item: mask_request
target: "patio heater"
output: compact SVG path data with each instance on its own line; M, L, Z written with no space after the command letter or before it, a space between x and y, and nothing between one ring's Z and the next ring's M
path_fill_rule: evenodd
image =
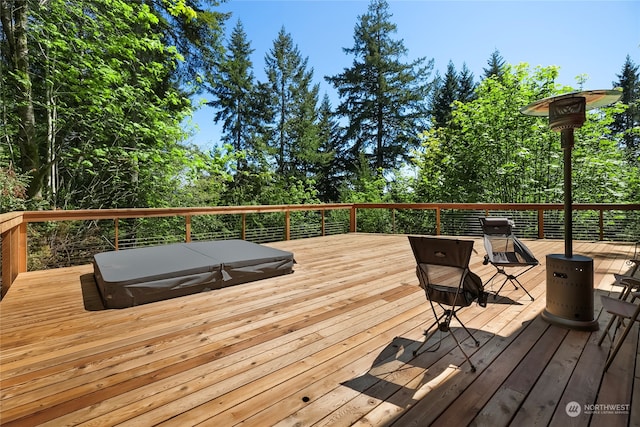
M572 169L571 154L574 144L574 129L582 126L586 118L586 110L605 106L615 102L621 97L622 92L613 90L592 90L565 94L536 101L520 109L522 114L536 116L548 116L550 129L561 133L561 147L563 151L564 171L564 238L565 250L564 254L550 254L546 256L546 307L542 314L543 318L550 323L576 330L594 331L598 329L598 323L594 319L593 262L592 258L573 254L572 241Z

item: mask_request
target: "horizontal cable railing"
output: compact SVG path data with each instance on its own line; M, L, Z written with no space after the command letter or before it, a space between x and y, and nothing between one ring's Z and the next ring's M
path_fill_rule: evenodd
M258 243L306 238L351 232L364 232L463 236L481 236L479 218L487 216L510 218L516 223L515 233L520 237L562 239L564 235L563 205L559 204L338 204L136 209L14 212L0 215L0 230L1 296L20 272L90 263L95 253L196 240L242 239ZM603 240L635 242L640 240L640 204L574 204L572 215L573 238L577 240Z

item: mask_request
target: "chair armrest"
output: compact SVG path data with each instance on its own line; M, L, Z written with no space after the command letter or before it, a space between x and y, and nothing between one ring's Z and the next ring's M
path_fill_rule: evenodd
M625 277L620 280L621 284L628 287L640 287L640 279L637 279L633 277Z

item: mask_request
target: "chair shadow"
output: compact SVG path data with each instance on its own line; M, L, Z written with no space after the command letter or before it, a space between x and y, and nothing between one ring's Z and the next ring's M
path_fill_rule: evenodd
M441 372L433 366L457 347L447 332L438 338L432 337L428 346L423 348L415 357L412 352L424 342L402 337L395 337L378 355L367 372L362 375L340 384L371 397L404 408L414 405L420 400L420 390L430 381L442 374L445 368ZM416 372L409 372L407 377L423 375L418 384L411 380L412 388L402 384L407 383L406 378L397 383L392 380L400 377L410 369ZM459 339L467 333L460 327L451 327L452 331ZM442 338L440 345L432 350L440 338ZM474 335L480 330L470 330ZM467 362L461 364L468 368Z
M80 282L81 286L84 305L85 310L90 311L99 311L106 310L99 291L93 274L85 274L80 276Z
M523 305L521 302L517 301L505 296L499 295L496 296L496 294L489 292L489 295L487 300L487 304L491 304L514 305ZM526 298L526 293L525 296Z
M395 337L378 355L367 372L360 376L344 382L341 384L354 390L380 400L389 402L401 407L414 403L414 401L407 402L406 399L394 398L399 395L398 391L408 390L407 387L393 383L386 378L392 376L398 362L402 365L410 365L414 357L412 351L420 345L421 342L401 337Z

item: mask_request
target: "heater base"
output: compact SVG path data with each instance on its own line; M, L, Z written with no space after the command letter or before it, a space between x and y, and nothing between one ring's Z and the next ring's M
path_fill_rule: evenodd
M592 258L576 255L569 257L559 254L552 254L546 257L547 286L546 307L542 314L543 319L553 324L572 329L587 331L594 331L599 329L598 321L594 320L593 262Z
M541 317L546 321L551 324L562 327L574 330L583 331L596 331L599 329L599 325L596 320L586 321L576 321L569 319L557 316L550 313L545 309L542 313Z

